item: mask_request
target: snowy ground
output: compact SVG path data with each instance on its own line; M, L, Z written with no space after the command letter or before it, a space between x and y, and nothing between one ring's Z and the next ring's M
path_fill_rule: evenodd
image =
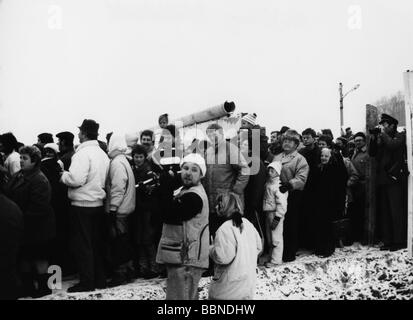
M328 259L319 258L313 255L304 254L298 257L296 261L272 268L259 267L258 280L255 299L268 300L298 300L307 299L316 300L339 299L413 299L413 260L408 258L406 249L396 252L380 251L376 248L371 248L354 245L354 246L336 250L335 254ZM114 288L85 293L67 294L66 289L76 281L68 281L64 283L62 290L55 290L53 294L42 299L57 300L65 299L74 300L94 300L98 299L119 300L131 299L138 300L161 300L165 298L165 279L156 278L152 280L144 280L140 279L130 284ZM208 287L211 278L202 278L200 285L200 299L207 299Z

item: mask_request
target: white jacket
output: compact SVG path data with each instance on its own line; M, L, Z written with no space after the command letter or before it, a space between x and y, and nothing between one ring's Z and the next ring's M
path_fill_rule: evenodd
M68 192L68 196L73 206L88 207L96 207L103 206L103 201L106 197L105 187L105 183L109 168L109 158L100 147L96 140L91 140L80 144L72 158L69 170L64 172L61 178L62 182L69 187Z
M276 217L283 218L287 210L288 198L288 192L284 193L284 194L280 192L279 188L280 184L280 178L277 177L266 182L263 200L263 212L275 212Z
M135 210L136 201L135 180L133 172L125 154L127 147L125 137L112 135L109 142L108 150L109 156L111 159L108 179L107 181L108 185L107 188L108 193L107 197L108 205L108 210L117 212L118 217L126 216Z
M256 229L247 219L243 218L243 230L240 234L240 229L234 226L231 219L222 224L216 233L213 245L210 250L210 257L214 260L215 264L214 276L209 289L209 299L220 300L250 300L254 298L256 283L256 274L257 260L258 256L262 250L262 244L261 239Z

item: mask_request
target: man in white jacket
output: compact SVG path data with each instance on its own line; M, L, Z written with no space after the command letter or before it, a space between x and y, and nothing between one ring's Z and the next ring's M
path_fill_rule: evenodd
M71 207L70 214L72 222L71 230L72 238L73 250L79 273L79 283L68 289L68 292L75 292L92 291L96 288L102 288L106 287L106 280L103 263L104 253L104 238L105 228L104 199L106 198L105 183L109 168L109 158L99 146L97 139L98 135L99 124L92 120L84 120L80 127L79 138L80 144L72 158L72 160L69 170L62 173L61 180L64 184L68 186L68 196L71 202Z

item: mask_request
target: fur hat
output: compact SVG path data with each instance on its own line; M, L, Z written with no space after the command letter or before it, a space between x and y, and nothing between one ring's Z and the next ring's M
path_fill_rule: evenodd
M200 155L196 153L191 153L186 156L181 160L180 167L182 168L185 163L194 163L198 165L200 169L201 173L201 176L204 177L206 173L206 164L204 158Z

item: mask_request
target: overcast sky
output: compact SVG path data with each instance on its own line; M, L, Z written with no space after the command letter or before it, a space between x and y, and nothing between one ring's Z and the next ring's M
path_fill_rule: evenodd
M311 126L315 129L330 128L337 133L339 129L339 110L338 83L343 82L346 91L358 83L362 86L345 98L345 126L352 126L354 131L363 129L365 105L403 89L403 72L413 68L413 0L355 0L351 1L305 0L286 1L204 0L1 0L0 5L0 132L13 131L21 142L34 143L38 133L47 131L54 133L65 130L77 133L76 127L86 118L95 118L101 125L101 135L111 131L127 132L140 130L155 125L159 114L167 112L174 118L229 100L236 103L237 111L258 113L258 123L267 127L267 132L285 125L301 130Z

